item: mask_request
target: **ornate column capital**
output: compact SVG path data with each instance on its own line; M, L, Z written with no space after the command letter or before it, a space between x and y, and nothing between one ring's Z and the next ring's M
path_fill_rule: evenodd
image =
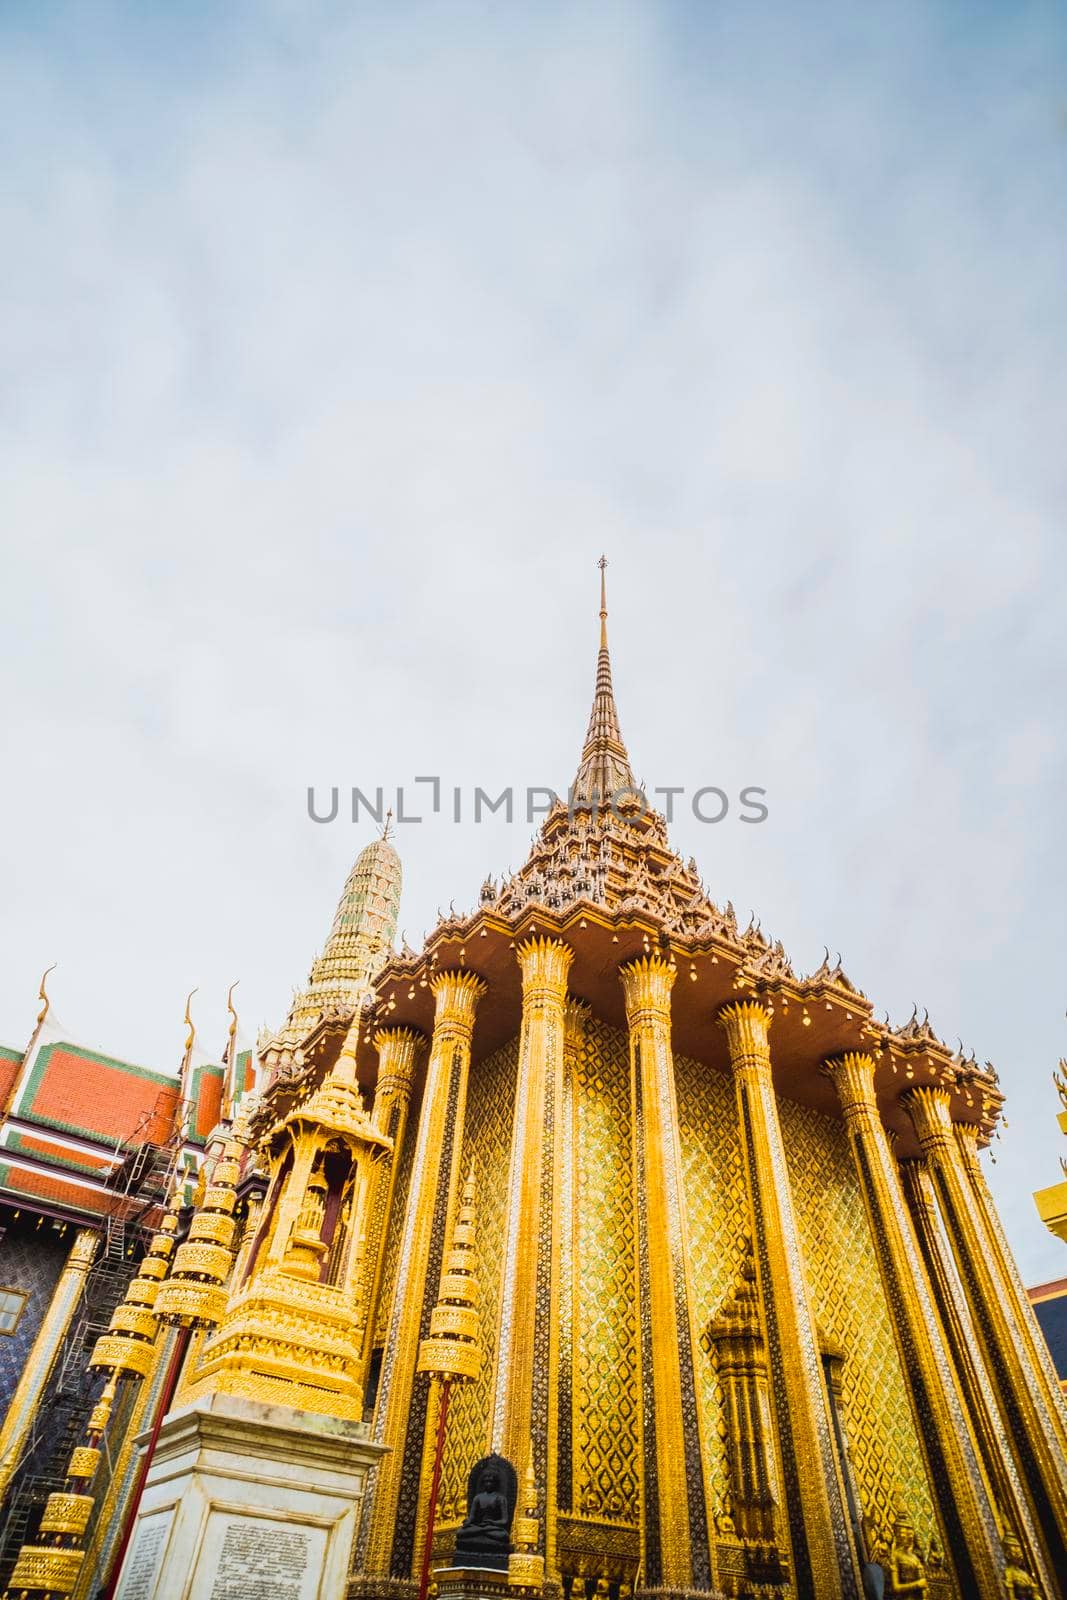
M736 1070L746 1067L770 1071L769 1034L771 1014L767 1007L756 1001L740 1000L726 1004L718 1011L716 1019L727 1035L731 1063Z
M572 995L567 998L564 1008L565 1045L570 1050L582 1043L591 1014L591 1008L586 1002Z
M876 1065L874 1058L866 1052L847 1052L840 1056L827 1058L823 1064L823 1069L834 1085L846 1123L868 1114L877 1114L877 1106L874 1084Z
M533 936L522 942L516 949L516 956L521 966L524 1003L528 1005L553 1001L562 1004L566 997L567 978L573 958L573 950L562 941L544 936Z
M639 1022L648 1018L670 1019L670 997L676 975L675 965L660 955L651 955L633 959L619 968L620 981L623 985L628 1024L631 1029Z
M86 1227L79 1230L75 1237L65 1265L65 1270L83 1273L87 1272L93 1261L100 1241L100 1234L98 1230Z
M417 1029L398 1025L379 1028L371 1040L380 1057L376 1086L376 1099L400 1092L409 1093L413 1082L416 1059L420 1048L425 1042L424 1035Z
M979 1160L979 1139L982 1130L977 1124L959 1121L953 1121L952 1130L965 1167L973 1175L981 1175L981 1168Z
M477 1004L487 991L487 985L470 969L447 969L437 974L429 984L435 999L434 1033L446 1030L469 1039L472 1035Z
M954 1149L949 1091L941 1087L924 1085L908 1089L900 1098L900 1102L907 1110L916 1132L923 1153L928 1155L931 1151Z

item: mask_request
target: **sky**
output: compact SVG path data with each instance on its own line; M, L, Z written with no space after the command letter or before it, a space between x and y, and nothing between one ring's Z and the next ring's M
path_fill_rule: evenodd
M309 820L307 789L392 788L435 774L447 789L569 783L592 698L599 555L607 553L616 698L635 769L650 784L767 789L767 821L700 823L682 803L671 834L718 900L757 914L805 972L840 948L848 974L898 1023L919 1003L942 1037L996 1063L1008 1118L988 1173L1027 1281L1067 1276L1067 1250L1039 1224L1030 1191L1060 1179L1053 1067L1067 1048L1063 846L1067 438L1067 12L1057 4L434 4L82 5L8 0L0 13L0 503L4 781L0 789L0 1041L25 1044L46 965L56 1014L81 1043L160 1068L177 1068L188 989L204 1047L222 1048L230 982L248 1035L280 1019L326 935L347 870L374 825ZM443 815L397 828L405 879L400 925L415 945L443 906L471 907L484 874L520 864L533 828L521 817L455 825Z

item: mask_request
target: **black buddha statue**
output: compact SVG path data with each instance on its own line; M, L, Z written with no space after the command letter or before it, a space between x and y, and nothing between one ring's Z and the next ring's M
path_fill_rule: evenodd
M467 1518L456 1533L454 1566L507 1570L511 1545L510 1534L517 1496L517 1479L514 1469L504 1457L493 1454L476 1463L468 1478Z

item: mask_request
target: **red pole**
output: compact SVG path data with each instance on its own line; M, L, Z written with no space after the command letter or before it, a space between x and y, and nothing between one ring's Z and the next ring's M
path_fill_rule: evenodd
M132 1535L149 1468L163 1419L171 1404L191 1335L192 1328L184 1325L180 1330L143 1458L136 1486L127 1515L121 1541L113 1562L110 1576L102 1592L102 1600L113 1600L124 1560Z
M441 1478L447 1414L452 1380L449 1376L442 1379L440 1404L435 1446L435 1452L427 1515L427 1523L418 1596L418 1600L427 1600L429 1584L433 1537L435 1528L436 1510Z

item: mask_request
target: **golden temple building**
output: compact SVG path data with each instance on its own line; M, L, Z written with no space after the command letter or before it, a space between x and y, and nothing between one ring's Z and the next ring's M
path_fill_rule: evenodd
M8 1584L10 1596L90 1595L90 1574L120 1600L207 1600L232 1592L209 1574L255 1569L255 1544L232 1522L215 1530L212 1473L246 1485L247 1516L261 1518L280 1600L413 1600L431 1576L439 1594L626 1600L635 1595L844 1600L886 1594L945 1600L1067 1599L1067 1412L1060 1384L1002 1230L980 1163L1004 1102L995 1071L944 1046L925 1017L891 1028L836 962L801 977L783 947L715 902L637 788L615 705L602 584L599 646L589 727L568 799L554 804L518 873L483 885L475 910L441 919L419 951L393 951L402 869L388 836L366 848L352 872L325 949L280 1030L261 1039L255 1089L219 1102L217 1127L204 1137L198 1193L176 1197L92 1362L122 1405L123 1384L141 1386L127 1410L146 1438L152 1384L162 1422L143 1454L140 1484L114 1513L108 1564L81 1560L100 1486L56 1495ZM496 1569L462 1557L476 1499L508 1505L509 1533ZM109 1420L97 1404L71 1462L97 1470ZM496 1484L475 1492L484 1460L502 1458ZM361 1454L358 1485L341 1492L342 1463Z

